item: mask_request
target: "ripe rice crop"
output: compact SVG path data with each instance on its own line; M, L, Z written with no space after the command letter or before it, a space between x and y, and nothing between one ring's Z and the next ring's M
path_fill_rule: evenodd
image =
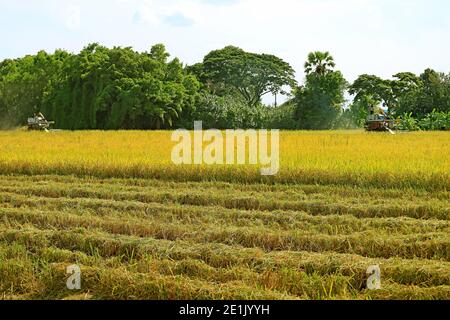
M364 133L360 131L300 132L285 132L281 134L280 143L281 172L275 177L262 177L255 166L174 166L171 161L171 150L175 143L171 141L171 133L162 131L150 132L131 131L127 132L89 132L54 132L50 133L6 132L0 133L0 172L4 174L14 173L31 174L72 174L80 176L89 175L100 177L152 178L181 181L218 180L232 182L261 182L339 184L385 187L415 187L446 190L450 187L450 132L434 132L399 134L394 136L385 134Z
M174 166L169 159L173 143L169 132L88 132L0 132L0 299L409 299L450 299L450 133L372 134L360 132L282 132L280 142L280 174L263 178L255 166ZM66 266L78 264L82 272L82 289L75 292L66 288ZM367 267L380 265L382 286L379 291L366 288Z

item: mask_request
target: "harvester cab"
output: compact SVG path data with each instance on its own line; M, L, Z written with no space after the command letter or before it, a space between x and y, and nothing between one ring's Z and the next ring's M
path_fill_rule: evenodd
M48 132L51 125L55 124L54 123L53 121L47 121L41 112L37 114L35 114L33 118L28 118L28 130L43 131L44 131Z
M367 118L365 127L367 131L381 131L388 132L395 135L394 129L395 131L395 121L390 118L384 110L380 107L371 106L369 109L369 114Z

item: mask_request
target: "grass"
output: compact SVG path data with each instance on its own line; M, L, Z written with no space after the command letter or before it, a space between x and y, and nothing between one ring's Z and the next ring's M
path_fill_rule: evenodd
M58 132L52 133L2 132L0 139L0 298L7 299L443 299L450 300L450 252L449 133L416 133L393 136L358 132L303 132L281 133L281 171L278 176L262 178L254 167L180 167L170 164L170 134L165 132L133 132ZM80 264L82 272L82 291L67 291L65 268L73 264ZM380 265L382 272L382 290L366 290L366 269L372 265Z

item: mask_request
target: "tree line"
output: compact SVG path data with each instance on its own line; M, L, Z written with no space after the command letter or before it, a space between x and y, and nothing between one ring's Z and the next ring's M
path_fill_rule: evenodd
M208 53L201 62L193 65L185 65L177 58L171 59L164 45L158 43L145 52L138 52L129 47L108 48L95 43L85 47L77 54L57 49L52 55L43 51L17 59L7 59L0 62L0 128L21 126L35 113L41 112L49 119L56 121L56 128L73 130L84 129L159 129L192 128L194 120L202 120L205 128L230 129L236 128L321 129L355 128L362 127L371 107L384 107L392 117L401 119L401 125L407 129L448 129L450 121L450 75L428 69L419 75L409 72L398 73L390 79L383 79L374 75L361 75L352 83L348 83L336 66L334 59L328 52L313 52L308 55L304 68L306 76L300 85L295 79L295 71L288 63L273 55L253 53L231 46ZM289 95L288 101L281 105L267 106L262 103L262 97L269 93L275 96ZM352 97L352 101L346 101L346 92Z

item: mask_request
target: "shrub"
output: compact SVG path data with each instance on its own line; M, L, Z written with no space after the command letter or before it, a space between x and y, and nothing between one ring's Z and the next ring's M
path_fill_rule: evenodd
M412 131L423 130L427 131L446 130L450 130L450 112L447 113L434 110L433 112L427 115L422 119L419 120L413 117L412 113L405 113L402 117L398 119L397 129L402 130Z
M437 112L435 109L434 111L426 116L426 117L419 121L419 126L424 130L449 130L450 128L450 112L447 113L443 112Z
M412 116L412 113L405 113L402 117L398 119L397 129L401 130L410 131L416 131L420 129L418 125L418 121Z
M203 129L255 129L262 128L265 122L267 115L267 108L261 104L254 107L250 107L241 99L235 96L218 96L207 93L204 93L200 98L195 111L192 116L193 118L190 125L192 126L193 121L203 121Z
M295 105L290 101L280 106L273 108L268 108L267 111L268 115L266 118L267 120L265 126L268 129L298 130L299 129L299 125L295 118Z

